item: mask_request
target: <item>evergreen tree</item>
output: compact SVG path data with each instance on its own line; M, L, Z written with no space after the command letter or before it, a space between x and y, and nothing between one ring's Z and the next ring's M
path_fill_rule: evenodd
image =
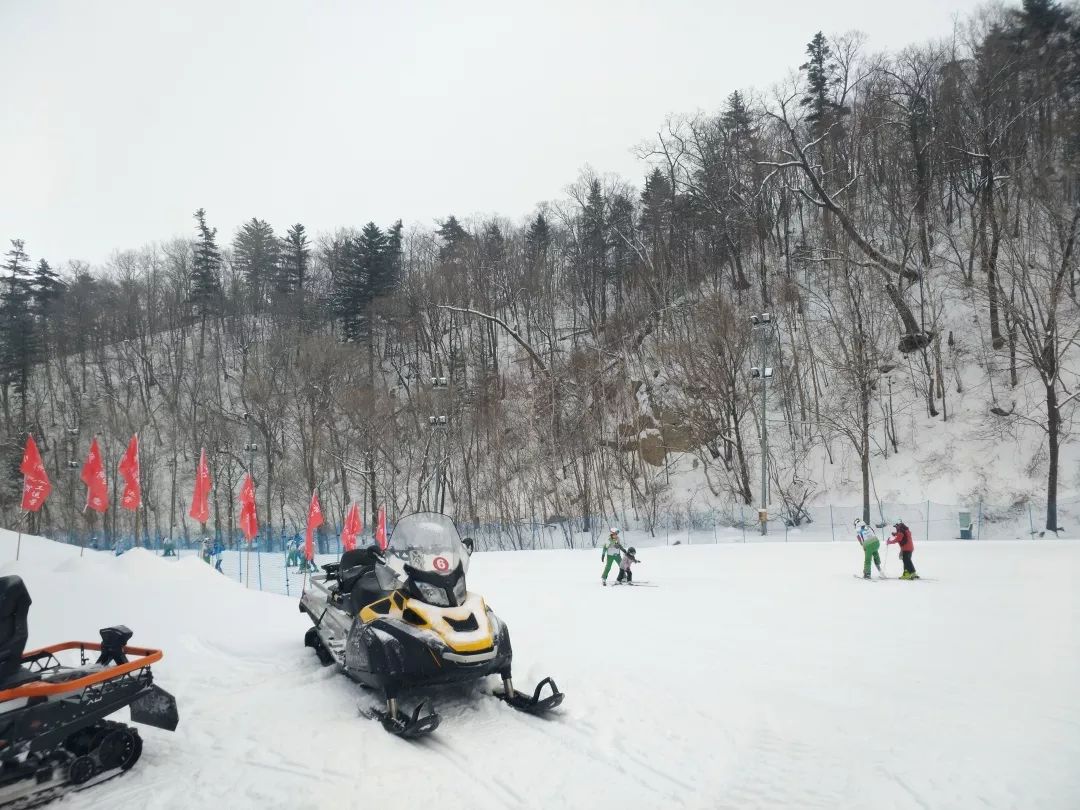
M525 245L526 257L531 267L536 268L540 266L546 261L552 240L552 236L549 224L541 211L529 226L525 235Z
M222 291L220 277L221 259L220 252L216 244L216 228L210 229L206 223L205 209L199 208L194 215L197 221L198 237L194 246L190 287L188 302L194 314L204 325L208 315L214 314L218 309L221 301Z
M610 208L609 225L611 236L609 277L614 287L616 313L621 312L626 288L630 285L636 259L636 254L632 246L636 240L634 224L634 205L631 199L624 194L618 193L612 196Z
M440 248L440 259L444 262L450 264L457 264L464 261L466 249L470 239L468 232L464 229L454 215L450 215L435 232L442 241Z
M578 254L578 263L587 303L591 318L602 325L606 317L606 299L607 259L608 245L605 212L605 201L599 181L595 179L590 182L589 191L581 215Z
M22 240L12 240L3 268L3 288L0 300L0 372L3 378L3 389L5 413L10 416L7 399L8 384L13 383L15 392L20 398L20 414L19 431L27 427L27 398L31 373L38 354L38 336L33 314L34 299L29 259Z
M41 259L33 272L32 285L32 293L33 311L36 316L42 319L48 318L54 312L59 300L65 291L66 285L45 259Z
M310 248L304 225L297 223L291 227L281 245L282 253L279 266L276 290L279 295L303 297L307 280L310 255Z
M807 45L806 52L809 59L799 67L806 75L806 91L800 101L801 106L808 108L807 119L816 138L830 125L848 111L832 99L832 89L838 82L836 67L831 49L824 35L819 31Z
M269 287L276 280L281 251L281 244L274 234L273 229L266 221L253 218L242 226L233 242L233 262L245 278L253 307L256 312L263 309L269 293Z
M386 254L386 274L381 294L386 295L398 288L404 269L403 240L403 224L399 218L387 231Z

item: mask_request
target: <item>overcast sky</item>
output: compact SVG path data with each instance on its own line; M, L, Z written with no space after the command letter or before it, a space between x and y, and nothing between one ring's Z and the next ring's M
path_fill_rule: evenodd
M114 251L193 232L192 212L202 205L225 243L253 215L269 221L280 233L299 220L313 233L374 221L430 224L452 212L461 217L497 213L519 221L541 201L558 199L585 165L640 182L645 167L631 153L673 114L716 109L733 89L766 88L797 66L814 31L863 30L873 51L949 36L955 13L965 17L977 4L970 0L783 0L570 0L474 2L218 0L0 1L0 245L22 237L33 259L104 261Z

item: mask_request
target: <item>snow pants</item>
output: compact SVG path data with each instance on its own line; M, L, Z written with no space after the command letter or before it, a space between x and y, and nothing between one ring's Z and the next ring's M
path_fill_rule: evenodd
M617 580L619 583L624 581L632 584L632 572L630 568L620 568Z
M602 576L602 577L605 582L613 565L618 566L621 562L621 556L617 554L612 555L610 553L606 558L606 562Z
M879 570L881 565L879 554L880 541L876 538L872 538L863 542L864 558L864 568L863 570L864 576L869 576L871 571L871 560Z
M905 573L910 574L914 574L916 571L912 561L912 557L913 551L901 551L900 555L903 563Z

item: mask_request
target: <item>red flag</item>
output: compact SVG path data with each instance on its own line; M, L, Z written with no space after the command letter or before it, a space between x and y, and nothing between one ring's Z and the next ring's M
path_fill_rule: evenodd
M103 513L107 510L109 503L107 478L96 437L91 442L89 454L81 470L81 480L87 485L87 501L84 509L90 509Z
M305 542L305 556L308 561L312 561L314 556L313 541L313 534L315 529L323 523L323 517L317 495L317 491L313 491L308 514Z
M27 511L38 511L51 492L51 485L49 481L37 446L33 436L29 435L26 444L20 470L24 476L22 501L21 508Z
M380 506L378 513L377 524L375 534L375 538L379 546L380 550L385 550L388 544L386 530L386 517L385 506Z
M240 527L249 543L258 533L258 527L255 498L255 489L252 477L249 473L245 477L240 494L241 513L240 518Z
M357 504L353 503L347 515L342 530L342 544L345 551L355 550L356 546L356 540L358 535L362 529L362 523Z
M211 481L206 459L205 448L202 448L196 475L192 504L189 513L192 518L200 523L205 524L209 518L209 510L208 499L211 489Z
M141 492L138 438L136 433L132 438L126 451L118 467L120 475L123 477L125 484L120 506L131 511L136 511L141 503Z

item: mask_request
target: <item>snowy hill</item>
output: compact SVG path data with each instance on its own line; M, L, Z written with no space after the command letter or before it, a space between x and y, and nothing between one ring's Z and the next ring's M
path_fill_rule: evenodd
M552 674L568 698L553 720L525 717L489 697L448 690L434 696L444 722L432 738L407 744L356 714L364 690L319 664L301 640L308 625L293 598L247 590L192 558L175 562L137 550L117 558L24 536L21 561L14 562L14 534L1 533L2 573L19 573L31 591L30 645L96 636L97 628L123 621L135 630L134 642L165 649L156 680L177 696L182 721L175 735L144 728L145 754L131 774L60 803L65 808L322 808L336 804L400 802L456 808L556 807L821 808L1074 808L1080 804L1080 699L1069 685L1080 682L1080 542L922 543L914 556L926 582L856 580L861 555L853 543L727 544L647 549L636 576L658 587L601 588L596 550L476 554L469 587L482 593L513 630L516 679L522 684ZM893 551L885 571L900 569Z

